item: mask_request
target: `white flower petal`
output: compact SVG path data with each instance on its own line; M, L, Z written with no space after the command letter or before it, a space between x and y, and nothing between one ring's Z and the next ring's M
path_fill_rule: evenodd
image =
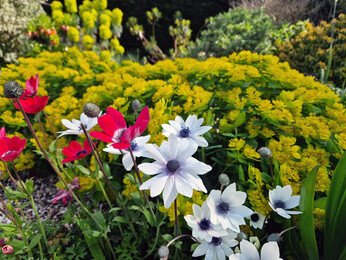
M279 247L277 243L278 242L269 242L264 244L261 250L261 260L282 260L280 257Z
M186 118L185 126L189 128L191 131L194 128L197 122L197 116L195 115L189 115L187 119Z
M162 166L160 164L153 162L155 163L143 163L139 165L138 166L139 170L148 175L154 175L159 173L162 172Z
M198 146L203 147L207 147L208 145L208 143L205 138L204 138L200 136L190 136L192 137L188 140L190 140L196 143Z
M230 208L230 212L233 214L240 215L238 216L245 217L250 216L253 212L252 210L245 206L241 205L239 206L234 206Z
M184 174L182 177L193 189L205 192L206 194L207 192L207 190L204 185L202 180L200 179L198 175L192 174Z
M300 196L293 196L289 198L285 203L285 209L290 209L295 207L299 205Z
M227 189L227 187L221 196L222 199L228 202L232 206L236 206L241 205L245 202L247 195L245 192L237 191L235 193L233 189Z
M151 137L150 135L145 135L147 136L142 136L135 138L134 142L135 140L137 144L137 145L141 147L143 146L144 148L144 144L146 144L149 140Z
M177 155L176 160L183 162L187 160L189 158L197 151L199 145L190 143L184 139L182 139L181 142L182 142L179 148Z
M201 127L197 130L194 132L193 131L193 135L201 135L209 131L212 127L210 126L203 126Z
M160 152L157 146L152 144L145 144L144 146L146 150L149 157L152 158L157 161L161 163L165 163L166 161Z
M72 130L79 130L79 126L78 126L74 124L68 120L66 119L62 119L61 121L64 126Z
M291 216L287 214L287 213L284 209L280 208L277 208L275 211L281 216L285 218L290 219L291 217Z
M193 193L193 190L189 183L185 181L185 179L180 176L176 176L175 179L175 187L178 193L179 193L187 197L191 198Z
M127 171L130 171L134 164L132 160L132 158L130 154L128 153L126 154L124 154L122 158L122 161L123 165ZM135 157L134 157L135 159L137 158Z
M225 260L225 253L222 249L221 246L218 246L214 249L216 249L216 254L218 259L221 260Z
M215 252L214 253L215 248L216 247L212 246L209 245L208 249L205 255L205 260L212 260L216 259L214 258Z
M178 193L175 187L174 183L175 179L174 176L170 176L167 180L166 184L164 188L163 193L164 204L165 208L169 208L174 200L175 200L178 194Z
M199 161L196 159L192 157L190 157L183 163L182 167L182 171L193 174L202 175L212 170L212 168L211 166Z
M160 194L161 194L166 184L167 180L170 177L166 174L160 174L156 176L154 177L156 177L154 185L151 185L150 191L150 195L151 197L155 197Z
M242 254L246 256L246 259L256 260L260 260L258 251L257 250L255 246L250 242L246 240L242 240L240 243L240 249L242 253Z
M197 247L192 255L194 257L196 257L201 256L206 254L206 250L207 251L209 246L207 242L203 242L205 243L202 243Z

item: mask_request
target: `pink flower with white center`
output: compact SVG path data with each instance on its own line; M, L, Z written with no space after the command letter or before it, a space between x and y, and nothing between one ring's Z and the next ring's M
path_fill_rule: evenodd
M69 190L65 189L62 189L57 193L52 202L53 204L58 202L61 198L62 199L64 204L71 203L72 201L72 196ZM69 183L68 185L71 190L79 189L81 188L79 183L77 182L79 181L78 177L75 177L70 185Z
M31 79L26 80L26 88L23 94L20 98L20 99L24 99L28 97L34 97L36 94L38 90L39 81L39 77L37 73L35 76L35 79L32 75L30 78Z
M126 149L130 147L132 141L143 133L147 126L149 121L149 112L148 107L143 108L136 121L134 126L127 128L125 120L122 114L118 111L111 107L107 107L106 114L98 118L98 123L101 128L104 132L93 131L89 134L93 137L101 140L108 143L111 143L113 148L120 149Z
M202 175L208 172L212 169L211 166L199 161L191 156L197 151L199 145L190 143L185 140L179 140L175 135L171 134L169 137L168 142L164 140L159 148L157 145L150 144L144 145L147 151L148 157L152 158L156 161L152 163L143 163L138 166L139 170L148 175L156 175L141 185L139 190L146 190L150 189L150 196L153 197L158 196L162 191L163 193L164 206L168 209L174 200L175 200L179 193L187 197L191 198L194 190L202 191L206 193L207 191L202 181L198 175Z

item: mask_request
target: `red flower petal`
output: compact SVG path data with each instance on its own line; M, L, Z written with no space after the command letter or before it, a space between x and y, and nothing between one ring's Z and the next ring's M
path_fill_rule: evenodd
M75 141L71 141L70 146L70 148L72 152L77 153L82 150L82 149L81 145L77 142Z
M4 127L3 126L0 130L0 138L7 136L6 135L6 131Z
M115 123L118 129L121 128L127 128L125 120L122 114L118 111L111 107L108 107L106 111L106 114L110 116L112 116L111 117Z
M129 143L113 143L112 146L113 148L118 149L125 149L129 148L131 144Z
M99 139L103 141L108 143L112 143L113 142L112 138L104 133L97 131L92 131L91 133L90 131L90 136L95 137L93 138Z

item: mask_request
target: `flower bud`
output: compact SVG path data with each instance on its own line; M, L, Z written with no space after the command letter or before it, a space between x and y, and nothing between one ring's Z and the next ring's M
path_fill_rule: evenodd
M274 233L270 234L267 238L267 242L278 242L276 243L280 242L281 239L278 233Z
M241 231L237 234L237 239L241 241L242 240L246 240L247 238L247 236L245 232Z
M262 147L258 149L258 153L260 154L261 159L266 159L271 157L272 155L272 151L267 147Z
M18 215L21 211L21 209L19 208L15 208L14 210Z
M160 258L167 258L169 254L169 248L165 246L161 246L158 251L158 254Z
M3 89L4 96L8 98L19 98L23 95L24 91L23 87L19 85L16 81L9 81L4 84Z
M83 109L84 114L91 118L94 118L99 116L100 112L100 107L93 103L86 103Z
M134 111L136 111L140 110L141 104L139 100L136 99L132 101L131 106Z
M224 186L228 186L230 183L230 182L229 178L227 174L220 174L218 179L220 184Z
M6 255L12 255L14 252L14 248L10 245L5 245L2 249L2 253Z

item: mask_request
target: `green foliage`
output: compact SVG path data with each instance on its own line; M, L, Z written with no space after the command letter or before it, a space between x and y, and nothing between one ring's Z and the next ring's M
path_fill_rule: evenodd
M307 28L298 35L287 41L276 43L277 47L276 55L281 59L279 60L289 62L292 67L306 74L313 74L320 78L321 76L321 69L327 70L327 66L330 46L332 22L329 23L322 21L319 26L314 27L311 23L308 23ZM346 55L346 50L345 46L346 40L345 28L346 24L346 14L341 14L335 21L331 68L328 80L334 83L336 87L342 88L345 83L346 77L346 63L345 59Z
M206 24L207 24L206 28L202 30L201 35L197 38L195 43L190 43L188 49L188 56L198 58L217 57L226 56L234 52L238 52L244 50L248 50L263 54L271 53L274 49L271 37L272 33L277 30L271 18L267 15L265 13L263 9L253 10L248 10L240 8L235 9L230 9L229 11L207 19Z

